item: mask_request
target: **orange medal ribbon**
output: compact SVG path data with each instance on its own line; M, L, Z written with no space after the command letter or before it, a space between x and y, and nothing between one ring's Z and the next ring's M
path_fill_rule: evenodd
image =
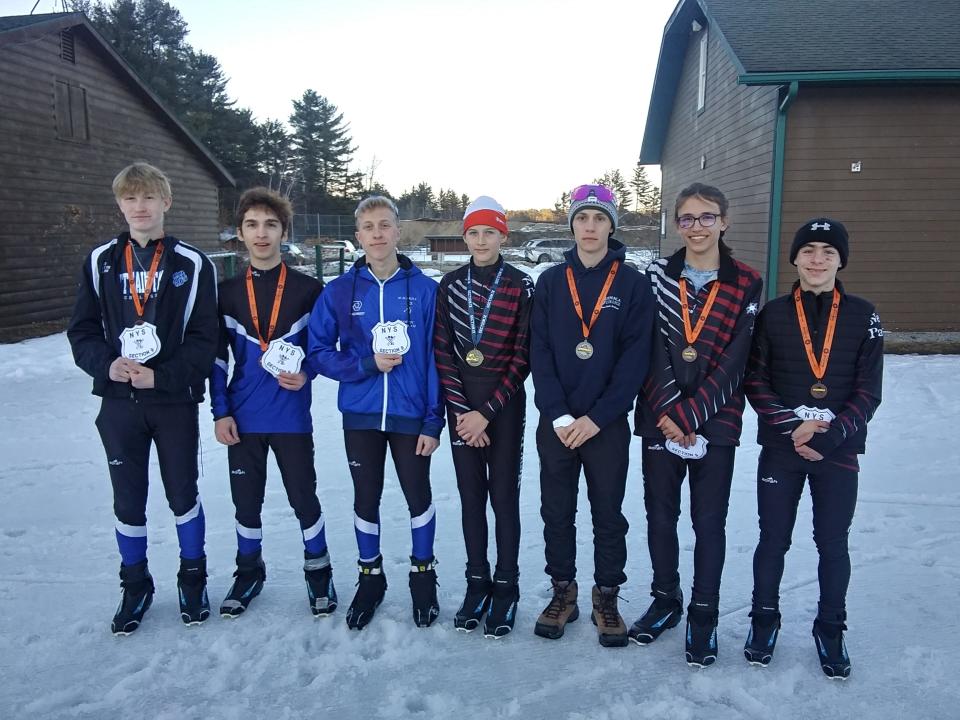
M685 278L680 278L679 284L680 290L682 310L682 314L685 336L688 346L692 346L697 339L703 328L706 320L717 296L720 284L719 280L715 281L711 289L695 326L691 328L689 307L687 297L687 286Z
M125 261L129 288L138 318L143 318L146 304L150 297L159 263L164 250L162 242L158 240L147 276L142 300L136 288L133 266L133 252L131 243L135 241L130 239L125 248Z
M279 277L273 303L266 340L261 333L256 301L254 292L252 267L248 267L246 275L246 284L249 308L254 328L259 339L261 351L265 352L276 327L282 296L284 291L287 269L285 264L281 263Z
M819 361L814 357L813 346L806 318L801 299L801 292L798 285L793 294L801 334L809 365L819 384L825 375L829 359L829 354L832 346L839 309L840 292L834 287L831 309L826 333Z
M576 286L572 269L568 264L566 271L566 276L571 296L575 310L581 322L584 339L586 341L589 337L590 332L600 313L608 292L617 273L619 268L619 261L614 260L612 264L598 298L592 313L589 325L583 319L582 307Z

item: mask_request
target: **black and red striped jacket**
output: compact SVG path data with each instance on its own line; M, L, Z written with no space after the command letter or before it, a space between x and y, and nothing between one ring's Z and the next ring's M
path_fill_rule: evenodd
M823 383L828 387L827 397L817 400L810 395L810 388L817 380L809 364L799 326L793 291L766 304L759 317L746 379L744 384L748 398L758 415L758 441L760 445L793 450L791 434L802 422L795 409L803 406L830 410L835 416L827 432L815 434L807 445L829 460L847 453L864 454L868 424L881 401L883 365L883 328L874 306L866 300L845 293L839 279L835 284L840 293L840 303L833 342ZM815 293L804 291L801 296L815 358L820 359L832 301L832 292Z
M435 357L445 401L449 410L456 414L477 410L488 420L492 419L522 387L529 372L529 326L534 285L530 276L507 263L501 257L494 266L479 268L471 262L445 275L441 280L437 299L434 344ZM471 267L475 325L479 328L491 286L501 265L503 273L492 301L492 307L478 347L484 358L481 367L472 367L465 362L465 354L473 348L467 302L467 270ZM492 388L482 402L473 403L467 398L477 396L476 389Z
M680 353L688 344L685 336L678 282L685 265L686 248L682 248L670 257L657 260L646 269L657 303L656 331L650 369L639 400L635 417L635 435L651 438L664 438L656 424L664 415L669 416L685 434L696 432L715 445L738 445L742 429L742 415L745 403L742 382L750 350L753 327L761 299L762 280L755 270L725 254L721 254L717 280L707 283L697 294L691 281L686 283L691 327L695 327L713 284L720 283L717 296L700 334L693 345L699 356L692 362L684 361Z

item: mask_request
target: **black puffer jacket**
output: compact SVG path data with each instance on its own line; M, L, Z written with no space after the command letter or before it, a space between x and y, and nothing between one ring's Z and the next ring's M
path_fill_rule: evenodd
M758 414L758 443L766 446L794 449L790 434L802 421L794 410L803 406L831 410L835 415L828 432L816 434L808 445L826 458L837 450L864 453L868 424L881 401L883 357L883 330L874 306L864 299L844 293L841 283L836 281L841 297L832 349L823 382L828 388L827 397L818 400L811 395L810 388L817 381L807 359L792 292L769 302L760 313L755 330L752 352L744 385L748 399ZM833 293L801 292L801 299L808 324L815 358L819 360L828 323Z

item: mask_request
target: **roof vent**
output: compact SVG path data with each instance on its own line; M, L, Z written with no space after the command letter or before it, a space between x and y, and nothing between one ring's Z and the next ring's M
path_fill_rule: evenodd
M76 63L74 34L71 29L67 28L60 31L60 56L63 61L68 62L72 64Z

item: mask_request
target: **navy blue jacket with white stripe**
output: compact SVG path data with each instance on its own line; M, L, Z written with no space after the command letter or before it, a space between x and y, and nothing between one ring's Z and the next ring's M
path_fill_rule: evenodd
M216 362L210 382L212 411L215 420L232 416L240 433L311 433L311 381L316 375L304 358L301 368L309 380L299 391L283 389L275 378L259 364L263 354L250 311L245 270L237 276L222 282L219 287L220 341ZM308 352L308 323L312 309L323 288L322 282L288 267L276 326L270 340L281 339ZM279 265L267 271L253 270L252 277L261 333L266 340L280 269ZM228 385L227 379L229 366L228 349L234 359L233 373Z
M109 380L109 367L121 352L120 334L131 323L133 302L128 286L124 250L131 237L125 233L93 249L82 265L74 309L67 333L76 364L93 378L93 394L112 398L135 398L139 402L202 402L205 382L210 374L216 352L218 325L217 317L216 272L212 262L199 250L168 235L162 239L164 250L144 317L156 326L161 345L160 353L143 364L154 370L155 388L139 390L126 383ZM146 272L139 270L135 272L136 287L143 289Z

